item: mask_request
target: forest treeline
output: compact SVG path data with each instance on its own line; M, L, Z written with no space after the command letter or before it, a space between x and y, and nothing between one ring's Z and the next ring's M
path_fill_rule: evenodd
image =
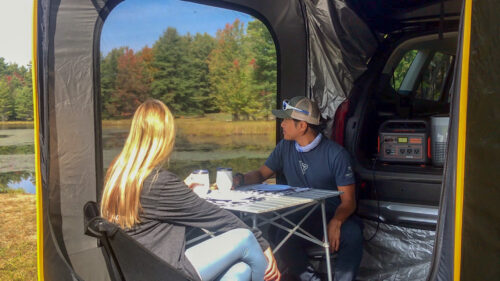
M16 64L12 64L6 63L4 58L0 57L0 121L22 120L29 121L33 120L33 105L32 86L31 65L25 66L20 66Z
M176 115L202 115L208 113L222 112L231 114L234 120L247 120L268 118L276 100L277 60L274 43L268 29L259 20L252 20L246 25L238 20L217 31L215 37L205 33L180 35L174 27L168 27L151 48L146 46L138 52L126 47L115 48L105 55L101 55L100 68L100 77L102 113L102 119L119 119L130 118L137 106L148 98L155 98L164 101ZM0 121L23 120L33 120L31 66L21 66L5 63L4 59L0 57Z
M147 46L136 52L127 47L115 48L101 58L101 89L102 119L130 118L138 104L149 98L156 98L166 103L176 115L200 115L218 112L230 113L234 120L264 119L270 116L271 109L275 107L277 71L275 46L271 36L266 27L258 20L249 21L247 26L236 19L232 24L228 24L217 32L215 37L201 33L180 35L174 27L168 27L151 48Z

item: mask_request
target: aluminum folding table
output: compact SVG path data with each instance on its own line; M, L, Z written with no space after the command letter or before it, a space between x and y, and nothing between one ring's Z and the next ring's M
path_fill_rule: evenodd
M225 209L241 213L246 218L250 218L252 222L252 227L257 228L266 224L272 225L288 232L282 241L274 248L273 252L278 251L287 240L293 235L298 236L311 242L323 247L325 251L326 262L327 266L328 280L332 280L332 272L330 260L329 245L327 231L327 220L325 210L325 199L338 196L343 192L319 189L309 189L304 191L278 196L269 194L262 196L261 200L241 204L221 206ZM325 240L321 241L300 227L319 206L321 208L322 218L323 232ZM310 207L310 209L302 219L297 223L292 222L287 216ZM249 189L242 188L238 191L230 191L235 192L248 191ZM286 223L291 226L284 225Z

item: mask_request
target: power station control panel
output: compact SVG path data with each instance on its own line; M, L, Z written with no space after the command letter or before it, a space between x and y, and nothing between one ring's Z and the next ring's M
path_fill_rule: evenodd
M429 143L427 122L419 120L391 120L383 123L379 130L378 148L380 161L389 162L427 163L429 157L428 152L428 141Z

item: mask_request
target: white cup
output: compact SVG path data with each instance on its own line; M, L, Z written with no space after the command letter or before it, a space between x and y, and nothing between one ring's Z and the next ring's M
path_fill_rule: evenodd
M217 186L219 191L224 192L230 191L232 187L233 183L232 170L231 168L217 168L216 181Z
M208 170L196 170L191 173L190 178L191 183L195 183L198 184L193 189L194 192L200 196L204 196L208 193L210 184L209 179L209 174Z

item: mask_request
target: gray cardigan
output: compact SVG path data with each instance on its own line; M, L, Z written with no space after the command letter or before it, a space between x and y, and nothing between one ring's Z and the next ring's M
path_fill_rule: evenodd
M200 198L190 189L174 174L165 170L154 170L145 181L140 200L142 209L140 213L140 223L135 225L132 229L127 229L126 232L144 246L171 265L182 271L195 280L199 280L198 274L185 255L185 231L187 226L202 228L213 232L220 233L233 229L250 228L233 214L219 207ZM252 230L263 251L270 246L259 230Z

